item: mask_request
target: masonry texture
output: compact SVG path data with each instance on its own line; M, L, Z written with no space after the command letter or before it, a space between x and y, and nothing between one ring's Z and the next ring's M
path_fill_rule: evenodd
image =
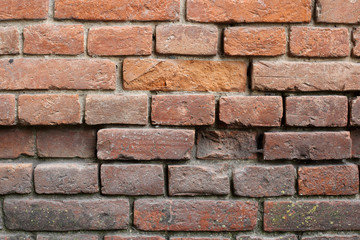
M0 0L0 240L360 240L360 196L359 192L360 130L360 0Z

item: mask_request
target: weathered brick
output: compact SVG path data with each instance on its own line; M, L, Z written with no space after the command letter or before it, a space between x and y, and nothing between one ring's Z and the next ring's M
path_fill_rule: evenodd
M235 56L274 56L281 55L285 54L287 42L285 28L281 27L272 28L266 27L231 27L225 29L224 36L224 50L225 54Z
M358 129L354 130L351 131L352 148L352 156L355 158L360 158L360 130Z
M95 157L96 145L96 131L91 129L73 128L42 128L37 131L37 149L39 157L48 157L71 158L75 157L84 158L90 158Z
M1 195L14 193L19 194L24 194L32 192L32 181L33 169L32 164L18 163L20 164L12 163L0 163L0 193Z
M9 27L0 27L0 54L18 54L19 52L19 37L20 35L18 30L15 26L11 26ZM0 9L0 13L1 15L1 11Z
M0 20L10 20L33 19L46 19L48 14L49 2L48 0L25 0L27 1L19 0L0 0Z
M159 125L210 125L214 124L215 120L215 95L155 95L152 98L152 105L151 116L152 124Z
M99 191L98 184L98 168L97 164L73 163L51 163L47 164L40 164L35 168L34 173L34 179L35 189L36 193L41 194L67 194L90 193L95 193Z
M212 61L190 60L172 60L150 59L125 59L123 65L123 87L127 90L140 90L163 91L206 91L229 92L244 92L246 88L247 74L247 68L245 62L233 61Z
M346 96L296 96L292 97L286 97L286 125L291 126L305 126L328 127L343 127L347 126L348 116L348 100Z
M287 159L312 160L319 160L342 159L351 158L351 144L350 133L345 131L338 132L281 132L265 133L264 142L264 159L267 160Z
M275 237L271 237L253 236L248 235L246 236L237 236L236 240L296 240L299 238L295 235L287 235Z
M0 59L0 79L3 79L0 83L0 89L7 90L37 89L41 90L54 89L77 89L81 90L92 89L115 89L116 81L116 66L111 60L89 59L40 59L28 58L26 59Z
M55 0L55 9L54 18L59 19L93 20L114 21L174 21L179 19L180 5L180 0L124 0L120 1L116 0L89 0L85 1L81 0Z
M127 229L129 218L129 204L128 200L120 199L115 200L105 199L69 200L32 199L20 198L21 199L7 198L4 201L5 224L7 228L13 230L36 231L63 231L86 230L106 230Z
M199 131L197 139L197 158L202 159L257 159L257 151L256 132L230 131Z
M156 28L156 52L163 54L193 55L216 55L217 51L218 35L218 29L214 26L203 26L185 25L161 25Z
M360 97L356 97L356 98L351 100L350 120L350 124L353 126L360 126Z
M353 32L352 33L352 41L354 42L354 46L352 50L352 54L355 56L359 57L360 55L360 28L355 28Z
M150 55L152 52L152 26L124 26L120 27L107 26L103 27L90 28L88 36L88 53L91 55L107 56L126 55Z
M356 80L360 74L360 64L353 63L339 62L334 63L328 62L290 62L282 61L278 62L264 61L259 61L254 63L253 67L252 82L252 86L253 90L270 91L298 91L302 92L321 91L349 91L360 90L360 82Z
M167 159L181 160L182 159L189 159L194 145L194 131L190 130L151 129L103 129L98 132L97 155L99 159L104 160L118 159L127 160L144 160Z
M323 235L319 236L306 236L301 239L303 240L360 240L360 235Z
M235 169L233 173L234 189L234 193L239 196L256 197L269 197L273 196L294 195L296 192L295 188L296 176L296 172L295 168L291 165L277 166L273 166L249 165L247 166L240 166Z
M138 236L120 236L112 235L108 235L104 237L104 240L165 240L165 238L160 236L148 236L144 235Z
M206 200L169 200L147 199L135 200L134 207L134 224L137 229L148 231L211 231L241 231L254 229L257 221L257 210L258 206L257 202L249 201L228 201Z
M359 170L357 165L352 164L350 165L344 165L322 166L303 166L299 168L298 173L298 186L300 195L351 195L359 193Z
M29 236L21 234L1 234L0 236L0 240L33 240L33 238Z
M287 201L265 201L264 206L264 231L327 231L356 230L360 230L360 201L352 200L338 200L332 201L326 200L310 201L300 200L295 202Z
M18 110L19 120L21 124L28 125L48 125L71 124L78 124L82 122L81 115L81 108L79 100L79 95L41 94L43 95L20 95L18 101Z
M360 1L346 0L317 0L316 3L317 22L336 23L359 23L360 21L359 15L360 15Z
M0 129L0 158L17 158L21 155L34 156L35 152L35 139L33 135L33 131L30 129L10 128L12 129Z
M214 237L216 238L212 237L171 237L170 240L230 240L230 238L218 238Z
M345 57L350 55L349 36L348 30L345 28L330 28L308 27L292 27L290 34L290 53L296 56L311 57Z
M82 25L63 25L45 24L36 25L26 26L23 33L24 39L24 53L29 54L55 54L72 55L76 55L80 54L84 52L84 29Z
M77 234L59 235L52 235L38 234L36 240L99 240L99 236L94 234Z
M105 124L125 124L146 125L148 121L148 96L144 94L138 95L97 95L87 95L86 99L85 112L85 119L86 123L90 125Z
M102 194L111 195L117 195L115 194L124 195L164 195L164 174L162 165L137 164L123 165L117 165L103 164L101 167L101 176Z
M187 19L191 21L204 22L309 22L311 18L311 0L276 0L248 1L217 0L209 1L211 0L187 0Z
M1 94L0 97L0 125L14 125L15 123L15 117L16 113L15 112L16 104L15 95L7 94ZM1 43L1 39L0 41Z
M176 166L168 166L169 194L174 196L181 195L195 196L196 195L226 195L230 193L230 185L229 178L227 175L227 167L225 166L218 167L214 166L193 166L180 165Z
M228 97L222 97L220 100L220 106L219 115L220 121L229 126L230 127L241 127L258 126L262 127L269 126L280 126L283 113L283 108L282 97L274 96L230 96Z

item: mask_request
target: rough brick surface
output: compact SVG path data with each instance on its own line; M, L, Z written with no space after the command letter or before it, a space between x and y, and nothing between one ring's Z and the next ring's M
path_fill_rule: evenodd
M19 0L0 0L0 20L11 20L34 19L46 19L48 14L49 2L48 0L25 0L27 1Z
M169 239L172 240L230 240L230 238L220 238L208 237L210 238L204 237L173 237Z
M10 129L0 129L0 158L17 158L21 155L34 156L35 152L35 140L32 129L14 128Z
M172 60L150 59L125 59L123 66L123 85L126 90L140 90L163 91L206 91L229 92L243 92L246 87L246 65L244 62L230 61L211 61L189 60Z
M351 106L350 113L350 124L354 126L360 126L360 97L357 97L353 99L352 98L350 108Z
M336 23L360 23L359 13L360 15L360 2L352 0L317 0L316 3L317 22Z
M20 35L18 29L15 27L0 27L0 55L5 54L18 54L19 52L19 37Z
M37 236L36 240L86 240L99 240L99 236L94 234L70 234L65 236L57 235L50 235L40 234L42 235L37 235Z
M355 158L360 158L360 130L356 129L351 131L352 148L352 156Z
M302 240L358 240L360 239L360 235L323 235L321 236L313 236L303 237Z
M15 95L7 94L3 94L1 95L0 96L0 125L14 125L15 123L15 115L16 115L15 111L16 104Z
M257 221L257 202L249 201L227 201L205 200L167 200L141 199L134 202L134 224L136 228L140 230L161 231L241 231L254 229Z
M237 236L236 240L296 240L298 239L297 236L293 235L281 235L283 236L275 237L270 237L254 236Z
M355 28L352 34L352 39L354 43L354 46L352 52L353 55L359 57L360 55L360 28Z
M123 236L109 235L104 237L104 240L165 240L165 238L164 237L156 236L145 236L147 235L139 236Z
M152 103L151 120L153 124L158 125L210 125L214 124L215 120L215 95L157 95L152 97Z
M33 168L32 164L18 163L20 164L10 163L0 163L0 193L1 195L14 193L19 194L24 194L32 192L32 184Z
M102 194L111 195L164 195L164 176L163 167L160 165L138 164L122 165L117 165L103 164L101 168L101 176Z
M0 240L33 240L33 238L29 236L20 234L1 234L0 236Z

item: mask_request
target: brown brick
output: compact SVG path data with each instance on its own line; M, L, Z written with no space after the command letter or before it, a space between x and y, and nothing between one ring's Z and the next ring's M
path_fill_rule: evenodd
M0 163L0 193L1 195L14 193L19 194L24 194L32 192L32 181L33 169L32 164L18 163L20 164L12 163Z
M260 61L254 63L253 67L252 82L252 86L253 90L268 91L298 91L302 92L321 91L347 91L360 90L360 82L356 80L360 74L360 64L341 62L334 63L328 62L282 62Z
M286 0L280 1L276 0L248 1L217 0L210 1L209 0L187 0L187 20L201 22L309 22L311 18L311 0Z
M0 236L0 240L33 240L33 238L29 236L20 234L1 234Z
M317 0L316 3L317 22L336 23L359 23L360 21L359 14L360 16L360 2L356 0L346 0L348 1L340 0Z
M359 170L357 165L352 164L350 165L344 165L322 166L304 166L299 168L298 172L299 178L298 177L299 194L302 195L353 195L359 193Z
M0 54L18 54L19 52L19 37L20 35L18 30L15 26L11 26L9 27L0 27ZM1 11L0 9L0 13L1 15Z
M21 155L34 156L35 152L35 139L33 135L33 131L30 129L22 129L13 128L9 129L0 129L0 158L17 158Z
M86 99L85 114L85 119L86 123L90 125L105 124L125 124L146 125L148 121L148 96L144 94L138 95L97 95L87 95Z
M55 9L54 18L59 19L93 20L114 21L174 21L179 19L180 5L180 0L125 0L121 1L115 0L89 0L85 1L81 0L55 0Z
M208 200L176 200L142 199L134 201L134 224L137 229L147 231L234 231L254 230L257 220L257 210L258 206L257 202L249 201L238 201L230 200L226 201Z
M268 197L288 195L293 195L296 193L295 186L296 176L296 172L295 168L291 165L275 166L247 165L249 166L241 166L236 168L233 173L234 189L234 193L239 196L256 197Z
M220 121L224 123L230 127L241 127L258 126L262 127L269 126L280 126L283 113L282 97L274 96L232 96L228 97L222 97L220 100L220 111L219 115Z
M356 129L351 131L352 148L352 156L355 158L360 158L360 129Z
M126 55L150 55L152 52L152 26L124 26L120 27L107 26L103 27L90 28L88 36L88 53L91 55L107 56Z
M91 129L73 128L47 128L49 129L44 128L37 130L37 149L39 157L48 157L71 158L75 157L84 158L90 158L95 157L96 145L96 131Z
M287 42L285 28L281 27L275 27L271 28L267 27L231 27L225 29L224 36L224 48L225 54L235 56L274 56L281 55L285 54Z
M214 131L199 131L197 139L197 158L202 159L257 159L257 151L256 132L230 131Z
M265 201L264 206L264 231L327 231L356 230L360 230L360 201L352 200L326 200L310 201L300 200L295 202L287 201Z
M247 68L245 62L233 61L212 61L190 60L172 60L150 59L125 59L123 65L123 85L126 90L140 90L163 91L206 91L229 92L244 92L246 88L247 74Z
M230 240L230 238L220 238L208 237L210 238L204 237L171 237L170 240Z
M167 159L181 160L182 159L189 159L194 145L194 131L190 130L151 129L103 129L98 132L98 143L97 148L98 150L97 155L99 159L104 160L120 159L121 160L144 160Z
M162 165L137 164L123 165L117 165L103 164L101 167L101 176L102 194L111 195L117 195L115 194L124 195L164 195L164 174Z
M79 100L79 95L67 95L43 94L41 95L20 95L18 102L19 107L18 108L19 119L20 123L27 125L48 125L71 124L78 124L82 122L81 115L81 108Z
M350 124L353 126L360 126L360 97L357 97L351 100L350 120Z
M4 203L5 223L7 228L13 230L36 231L64 231L87 230L108 230L127 229L129 218L129 204L128 200L121 199L113 200L109 199L65 200L35 199L17 198L19 199L9 198L5 198Z
M5 94L1 94L0 97L0 125L14 125L15 123L15 117L16 113L15 112L16 104L15 95ZM0 41L1 43L1 39Z
M247 235L249 236L237 236L236 240L296 240L299 238L295 235L286 235L275 237L267 237L257 236L253 236Z
M347 57L350 53L349 38L349 34L347 28L336 28L302 27L292 27L290 34L290 53L296 56L313 57Z
M303 237L302 240L360 240L360 235L323 235L319 236L313 236Z
M29 54L55 54L72 55L76 55L80 54L84 52L84 29L82 25L65 25L43 24L38 25L26 26L23 33L24 37L24 53Z
M210 125L214 124L215 120L215 95L157 95L152 97L152 107L151 116L152 124L159 125Z
M346 96L297 96L293 97L286 97L286 124L289 126L297 126L336 127L343 127L347 126L348 106L348 100Z
M36 240L99 240L99 236L94 234L77 234L59 235L52 235L38 234Z
M10 0L12 1L6 0L0 0L0 20L10 20L33 19L46 19L48 14L49 2L48 0Z
M98 184L98 168L97 164L73 163L51 163L47 164L40 164L35 168L34 173L34 179L35 189L36 193L41 194L67 194L90 193L95 193L99 191Z
M287 159L312 160L319 160L342 159L351 158L351 144L350 133L345 131L338 132L281 132L265 133L264 144L264 159L267 160Z
M193 55L216 55L217 51L218 35L218 31L217 27L213 26L201 26L187 25L181 24L183 25L161 25L156 28L156 52L163 54Z
M352 50L352 54L355 56L359 57L360 55L360 28L355 28L353 32L352 33L352 39L354 43L354 46Z
M108 235L104 237L104 240L165 240L165 238L160 236L148 236L144 235L140 236L120 236L112 235Z
M227 167L225 166L215 167L217 166L193 166L182 165L178 166L168 166L169 184L169 194L174 196L181 195L195 196L196 195L226 195L230 193L230 187L229 178L227 175Z

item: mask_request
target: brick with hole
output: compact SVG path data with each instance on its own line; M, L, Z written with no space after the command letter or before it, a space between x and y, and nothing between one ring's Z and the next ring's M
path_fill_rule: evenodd
M19 49L19 38L20 34L18 30L15 26L10 26L8 27L0 27L0 55L13 54L18 54L20 50Z
M52 235L42 234L38 234L36 240L99 240L99 236L95 234L76 234L58 235Z
M0 163L0 195L11 194L27 194L32 192L33 165L30 163Z
M106 235L104 238L104 240L165 240L165 238L160 236L150 236L142 235L136 236L138 235L130 236L124 236L110 235Z
M247 235L249 236L238 236L237 235L236 240L298 240L298 237L295 235L283 235L275 237L269 237L257 236L253 236Z
M1 94L0 97L0 125L14 125L15 123L16 108L16 102L15 95L9 94Z
M48 15L49 4L49 0L25 0L27 1L19 0L0 0L0 20L29 20L42 19L46 19Z
M23 128L10 128L6 129L0 129L0 158L8 158L12 159L20 157L22 155L31 156L35 156L35 138L32 130Z
M360 15L360 2L356 0L318 0L316 3L316 21L323 23L338 23L351 24L355 24L360 22L359 13Z

